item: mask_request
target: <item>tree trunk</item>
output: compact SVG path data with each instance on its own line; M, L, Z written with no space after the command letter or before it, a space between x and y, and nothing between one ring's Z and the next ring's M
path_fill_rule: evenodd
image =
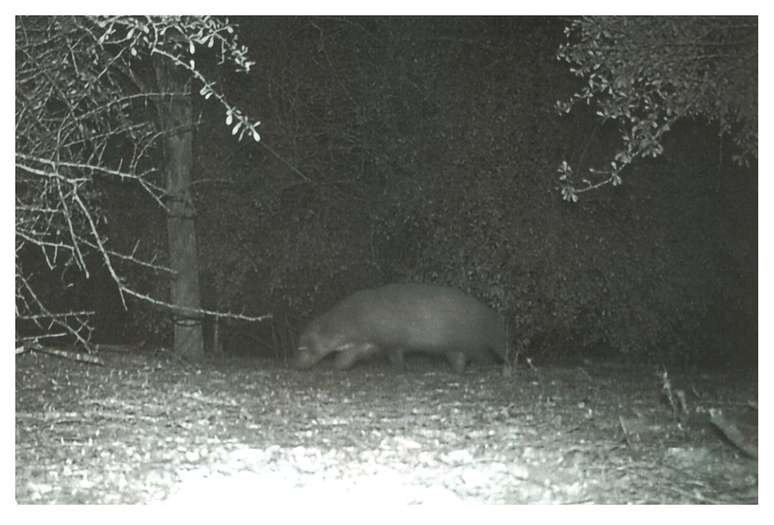
M170 267L175 273L171 283L171 304L188 309L200 309L199 267L194 217L195 213L191 192L192 138L192 111L189 78L181 68L176 67L163 57L156 57L154 62L157 84L161 93L170 94L157 103L161 131L165 133L164 140L164 150L169 214L167 220L169 259ZM174 352L193 359L201 359L204 355L204 349L201 316L185 310L178 310L175 314L174 333Z

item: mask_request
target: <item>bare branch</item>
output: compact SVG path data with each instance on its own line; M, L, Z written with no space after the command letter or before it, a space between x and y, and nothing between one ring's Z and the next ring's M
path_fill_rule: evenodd
M195 46L220 47L220 57L247 71L252 66L229 21L215 17L131 16L90 17L76 16L16 17L16 239L16 319L32 322L44 331L68 334L86 348L92 331L89 320L94 313L75 308L70 312L57 312L45 303L56 291L37 282L34 273L24 270L24 264L37 257L51 269L62 269L59 279L64 288L77 283L69 273L66 279L63 272L72 270L87 279L95 260L104 265L126 309L126 295L179 312L179 308L134 290L127 282L126 272L132 269L175 275L171 269L139 254L139 240L129 252L111 247L103 229L108 219L97 180L115 180L121 183L136 184L162 210L168 213L167 194L158 169L161 137L176 130L157 130L156 114L147 107L183 94L151 89L136 61L157 54L182 67L203 86L200 92L205 98L213 97L225 108L230 127L241 136L249 132L258 141L257 125L239 112L196 67L190 52ZM259 321L266 318L201 310L192 314L217 315L248 321Z

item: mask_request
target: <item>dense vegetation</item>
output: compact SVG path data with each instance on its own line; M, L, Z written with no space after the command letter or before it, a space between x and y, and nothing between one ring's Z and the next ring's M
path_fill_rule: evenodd
M233 141L220 110L196 99L202 119L194 142L194 190L204 307L253 313L274 312L274 326L230 323L222 329L226 351L266 353L297 330L303 320L355 289L392 281L419 281L454 285L474 294L509 315L524 353L540 357L594 352L681 361L755 359L757 338L757 164L745 169L731 162L717 125L696 119L676 125L664 140L664 156L632 165L624 185L587 194L576 204L563 203L555 168L562 158L608 159L616 144L616 130L597 129L591 109L557 117L555 101L569 99L579 82L555 56L563 37L563 20L527 18L246 18L238 21L240 38L257 64L249 78L222 71L220 80L229 99L262 121L262 143ZM138 235L164 254L165 234L160 225L161 210L121 187L105 197L114 242L129 249ZM127 316L110 292L99 287L82 300L100 302L97 334L156 333L160 343L169 333L167 320L133 303ZM146 285L162 294L167 284L160 278Z

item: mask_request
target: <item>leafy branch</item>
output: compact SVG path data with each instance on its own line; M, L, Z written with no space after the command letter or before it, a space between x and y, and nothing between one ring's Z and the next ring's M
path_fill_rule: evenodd
M588 169L588 177L577 180L569 163L565 159L557 170L564 200L576 202L579 194L610 184L614 186L622 183L622 171L638 159L659 157L663 152L662 138L680 119L699 118L718 124L720 135L730 135L738 150L731 158L738 164L747 165L757 157L757 19L753 17L586 17L572 21L565 29L566 42L559 48L556 58L568 64L570 72L582 81L581 87L567 100L556 101L556 111L567 115L580 103L591 106L602 123L617 124L621 143L606 169Z

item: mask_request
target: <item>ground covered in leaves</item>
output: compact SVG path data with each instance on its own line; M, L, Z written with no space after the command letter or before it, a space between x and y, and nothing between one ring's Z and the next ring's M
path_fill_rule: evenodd
M452 373L444 360L409 358L406 371L397 372L384 363L369 363L344 373L324 365L308 371L297 371L271 360L228 359L195 365L154 353L104 353L104 366L86 364L29 351L16 358L16 496L18 503L220 503L254 501L334 504L340 501L387 503L757 503L757 377L755 372L683 373L674 370L595 363L515 369L509 376L498 367L471 367L462 375ZM744 440L734 445L725 435Z

